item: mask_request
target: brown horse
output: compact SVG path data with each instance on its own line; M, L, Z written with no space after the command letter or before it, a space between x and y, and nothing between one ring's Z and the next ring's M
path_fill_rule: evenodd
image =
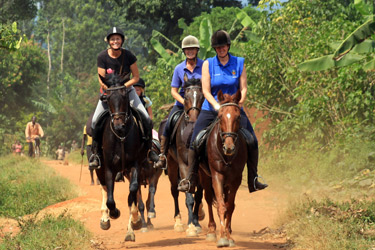
M218 117L214 124L210 133L208 134L206 148L207 154L208 170L206 165L201 163L199 170L200 183L205 191L205 198L208 204L209 218L207 240L216 241L216 224L213 217L212 206L214 202L217 206L217 210L220 221L220 234L217 243L217 247L223 247L234 246L234 241L231 237L231 220L235 205L234 205L236 193L242 181L242 174L247 158L246 142L239 130L240 128L240 107L238 104L241 98L241 92L239 91L233 95L223 94L220 89L218 95L218 99L221 106L218 113Z
M173 129L174 133L172 135L167 158L168 171L168 175L171 185L171 192L174 199L175 210L174 217L175 220L174 231L181 231L185 230L181 221L181 216L178 202L179 192L177 188L179 181L187 177L188 163L188 153L190 140L196 120L200 112L204 99L202 91L200 79L188 79L186 75L184 77L184 86L185 91L184 100L184 111L180 118L176 123L176 127ZM198 221L204 219L204 213L201 206L202 196L202 191L196 193L194 197L192 193L186 193L186 205L188 209L188 229L186 230L187 236L196 236L202 230ZM160 126L159 131L163 131L163 126Z
M129 217L129 221L125 241L135 241L135 237L134 230L139 230L142 226L142 221L139 215L137 204L137 198L139 187L139 176L140 168L147 156L147 150L141 135L140 123L136 120L134 115L130 106L129 91L123 84L129 79L129 75L124 77L116 74L108 74L106 78L100 77L103 83L107 85L108 89L106 91L107 94L105 98L109 107L109 112L110 116L105 122L102 137L103 159L101 168L97 169L96 172L102 186L102 193L103 197L101 210L102 214L100 225L103 230L108 230L110 227L110 218L117 219L120 215L120 211L116 206L114 198L114 186L116 174L121 171L129 178L129 193L128 197Z

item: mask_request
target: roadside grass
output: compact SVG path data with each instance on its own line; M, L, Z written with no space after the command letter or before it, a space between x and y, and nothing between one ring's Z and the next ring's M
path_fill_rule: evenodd
M288 196L288 207L279 217L276 225L284 231L288 240L288 249L319 249L323 250L348 249L362 249L366 250L375 248L375 144L369 140L353 140L336 144L327 149L319 149L316 144L310 142L291 149L291 147L270 151L261 156L260 170L267 178L271 186L276 186L281 195Z
M34 217L24 220L18 220L20 231L15 237L8 233L6 233L0 243L0 250L17 249L64 249L69 250L84 249L90 249L90 239L91 235L85 228L81 222L73 220L69 215L62 214L57 217L50 215L45 215L43 219L37 221Z
M32 159L25 157L16 157L10 154L9 156L0 157L0 217L16 220L18 224L19 229L18 233L8 233L0 224L0 249L86 249L90 249L89 233L84 227L82 223L74 220L64 213L57 217L50 215L44 215L44 217L36 219L39 211L48 206L59 202L71 199L77 196L74 186L67 180L56 174L54 170L44 165L38 160Z

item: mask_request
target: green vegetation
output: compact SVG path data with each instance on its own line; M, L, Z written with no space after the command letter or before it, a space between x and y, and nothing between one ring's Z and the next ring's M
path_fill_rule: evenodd
M0 217L12 218L17 220L20 230L16 235L4 232L3 233L0 225L0 230L2 237L0 243L0 249L69 249L73 250L78 249L90 249L89 233L81 222L73 220L72 218L64 213L57 216L49 215L37 219L38 212L42 209L50 205L76 197L72 184L68 181L56 175L52 169L35 160L24 157L15 157L10 155L5 157L0 157L0 194Z
M83 224L74 220L66 215L62 214L57 217L51 215L47 215L41 220L36 221L34 218L23 220L19 220L20 231L15 237L7 233L0 243L0 250L17 249L61 249L70 250L83 249L81 250L90 249L90 233L85 229Z
M319 148L317 143L306 142L291 149L284 148L269 152L262 150L264 154L261 158L261 172L269 181L272 186L277 186L281 196L286 198L289 205L284 213L280 215L277 224L284 232L289 240L289 249L324 249L329 250L352 249L370 249L375 246L375 202L373 198L375 194L375 146L372 141L360 138L338 144L328 149Z
M77 195L70 182L56 175L54 171L36 160L31 160L25 157L20 157L8 156L6 157L1 157L0 166L0 193L2 194L0 197L0 216L15 218L36 212L50 205L73 198Z

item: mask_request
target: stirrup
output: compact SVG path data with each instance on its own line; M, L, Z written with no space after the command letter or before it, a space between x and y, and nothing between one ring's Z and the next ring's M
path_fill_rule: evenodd
M89 159L89 165L90 167L90 163L94 160L95 157L98 161L98 166L94 168L96 169L100 169L101 165L100 157L96 154L92 154Z
M187 181L188 183L188 189L185 191L183 192L188 192L189 191L191 187L191 183L189 179L183 178L185 179L180 180L179 185L178 183L178 187L182 185L180 185L183 181ZM180 188L176 188L180 191L182 191L178 189Z
M253 187L254 185L254 190L257 191L261 189L257 189L256 186L256 182L259 178L260 179L264 182L264 184L268 185L267 184L263 177L261 176L257 176L254 178Z
M160 158L163 157L165 162L164 167L163 167L159 169L166 170L167 170L167 156L164 154L159 154L159 162L160 161L162 160ZM156 168L155 166L157 162L154 162L153 167Z

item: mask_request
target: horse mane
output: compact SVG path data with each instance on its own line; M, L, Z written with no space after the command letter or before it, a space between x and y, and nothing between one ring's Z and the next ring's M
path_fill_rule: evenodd
M130 80L130 73L123 74L121 75L114 73L110 74L106 74L106 75L104 78L100 75L99 75L105 85L106 84L109 88L111 87L124 85L123 84L126 82Z
M192 86L196 86L201 87L202 83L201 85L201 79L197 78L190 78L192 79L187 79L189 80L185 82L184 87L186 88Z

